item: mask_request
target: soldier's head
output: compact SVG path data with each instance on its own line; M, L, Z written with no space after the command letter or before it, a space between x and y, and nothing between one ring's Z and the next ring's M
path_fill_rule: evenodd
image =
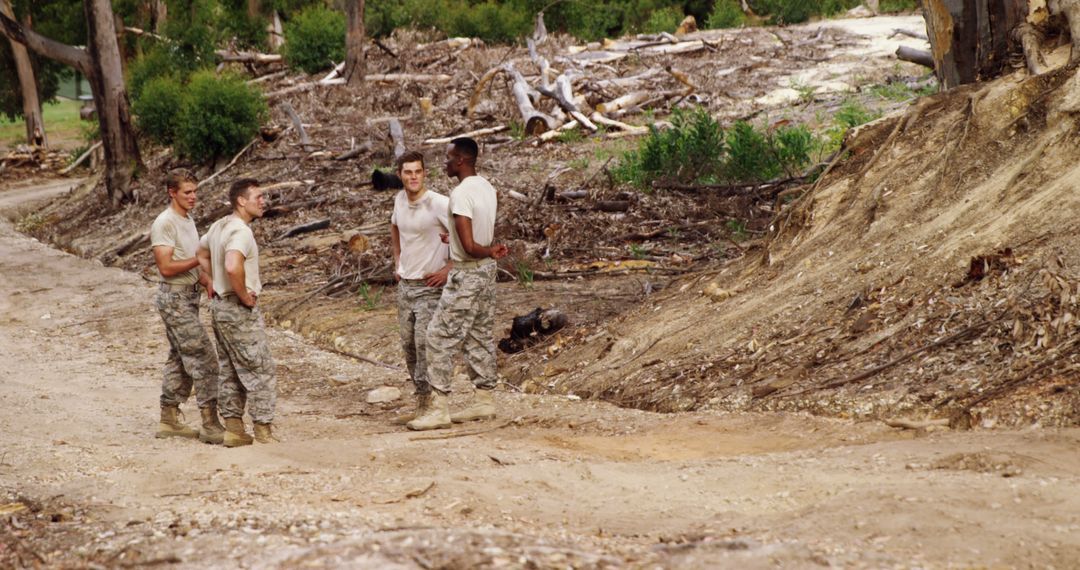
M461 179L474 174L479 153L479 147L474 139L467 137L460 137L452 140L447 147L445 169L446 174L450 177Z
M231 184L229 191L229 200L234 209L234 213L247 221L256 218L262 217L265 210L265 197L258 181L252 178L243 178L235 181Z
M425 177L425 167L423 154L417 151L411 151L405 153L398 158L396 162L397 166L397 173L408 193L414 196L421 194L423 190Z
M189 171L185 169L174 169L167 174L166 179L166 188L172 202L173 207L180 210L185 214L196 206L196 191L198 182L195 176Z

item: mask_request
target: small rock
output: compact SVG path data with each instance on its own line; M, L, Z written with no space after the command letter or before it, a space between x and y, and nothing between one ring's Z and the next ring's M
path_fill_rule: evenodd
M384 386L371 390L368 394L366 401L367 403L372 404L383 403L398 400L401 396L401 390L395 387Z

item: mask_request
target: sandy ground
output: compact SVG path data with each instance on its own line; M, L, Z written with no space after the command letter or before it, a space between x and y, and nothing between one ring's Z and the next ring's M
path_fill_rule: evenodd
M436 434L415 434L389 424L395 405L364 404L366 390L385 384L403 386L401 374L323 352L289 331L270 331L280 382L279 424L284 443L229 450L189 440L155 440L160 368L167 350L149 284L133 274L60 252L17 233L8 220L0 225L0 467L0 566L107 567L166 564L178 567L526 568L711 567L1073 567L1080 558L1080 430L900 432L882 425L786 414L657 414L621 409L597 402L499 392L500 419ZM0 204L8 208L38 195L71 187L54 181L34 189L0 190ZM199 414L191 401L185 407L190 421Z

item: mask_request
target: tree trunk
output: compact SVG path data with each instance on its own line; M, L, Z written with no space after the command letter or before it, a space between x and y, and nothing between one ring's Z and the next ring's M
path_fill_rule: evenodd
M45 127L42 117L42 111L34 72L28 51L24 45L11 39L11 46L17 74L19 79L28 144L32 145L47 147L47 141ZM9 0L0 0L0 12L12 19L15 19Z
M109 0L83 0L84 10L87 23L88 44L85 50L57 42L26 28L0 12L0 33L39 55L69 65L87 78L91 85L106 159L106 188L111 201L115 206L132 198L131 183L137 171L143 167L130 116L112 10Z
M365 72L365 31L364 22L365 0L347 0L348 23L346 43L346 60L343 75L349 87L358 88L363 84Z
M1010 53L1017 51L1012 39L1014 29L1025 20L1028 10L1027 0L924 0L923 9L929 39L931 44L935 71L942 86L947 89L960 85L994 77L1001 73Z
M148 27L155 33L160 34L163 32L167 17L167 5L165 0L151 0L152 13L151 18L151 25Z
M256 19L259 15L261 11L261 4L260 0L247 0L246 4L247 8L247 13L248 17L252 19Z
M106 184L111 201L115 205L131 200L133 196L130 186L137 171L143 166L132 123L124 81L122 65L111 6L109 0L84 0L84 9L87 21L87 51L90 57L92 72L88 74L100 123L106 163Z

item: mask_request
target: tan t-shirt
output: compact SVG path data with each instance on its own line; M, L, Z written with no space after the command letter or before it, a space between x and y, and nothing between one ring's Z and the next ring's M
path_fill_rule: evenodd
M256 295L260 294L262 289L258 263L258 247L251 229L241 218L231 214L214 222L200 241L200 245L208 249L210 253L213 284L215 292L221 296L234 292L225 270L225 255L227 251L237 251L244 255L245 286Z
M497 197L495 188L484 178L476 174L466 178L452 190L449 197L450 224L450 245L451 259L455 261L476 261L464 249L458 236L452 216L457 215L468 217L472 222L473 242L486 248L493 242L497 207Z
M152 225L150 233L151 247L164 246L173 248L172 260L176 261L190 259L195 257L199 244L199 238L196 226L190 216L181 216L170 206L158 215ZM198 268L196 267L188 271L166 278L158 272L158 276L165 282L176 285L190 285L198 282Z
M404 279L420 279L442 268L448 260L448 245L442 243L439 233L449 231L448 212L448 197L428 190L416 203L409 203L407 191L401 190L397 194L390 224L397 226L400 239L401 252L396 270L399 276Z

